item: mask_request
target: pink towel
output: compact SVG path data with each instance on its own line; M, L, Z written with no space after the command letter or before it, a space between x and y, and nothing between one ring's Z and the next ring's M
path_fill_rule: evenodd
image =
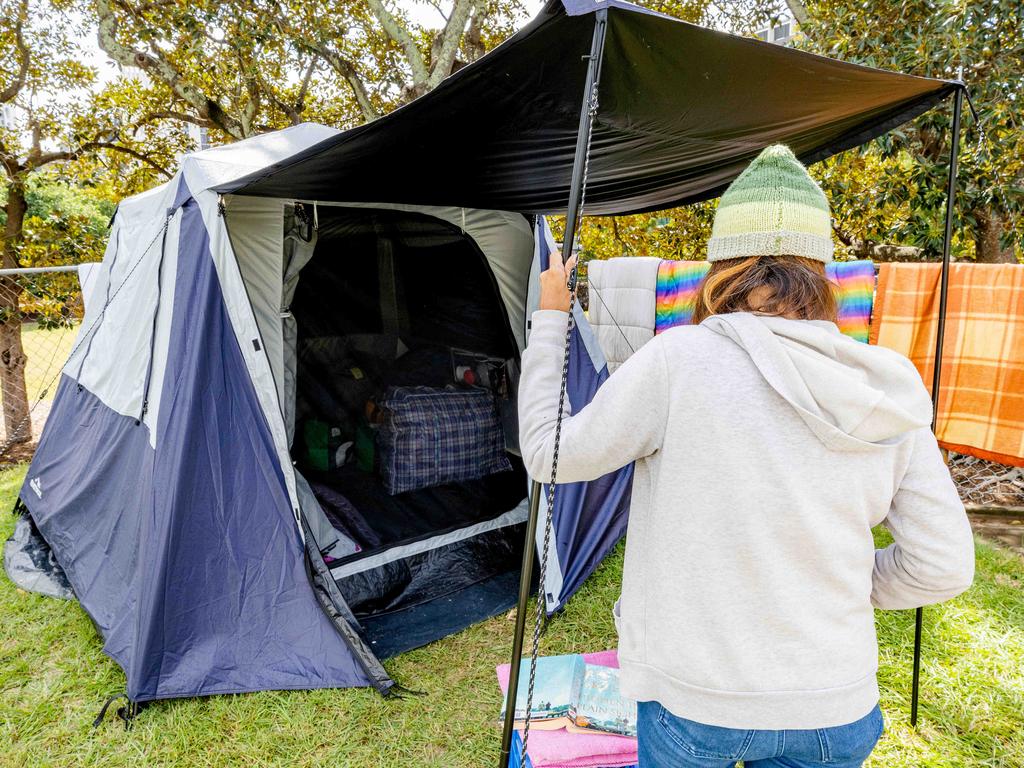
M635 738L606 734L591 734L571 733L564 729L549 731L531 729L529 738L528 755L534 768L618 768L635 765L638 761L637 742ZM617 653L615 649L582 655L587 663L618 668ZM503 695L507 694L510 664L498 666L496 671Z

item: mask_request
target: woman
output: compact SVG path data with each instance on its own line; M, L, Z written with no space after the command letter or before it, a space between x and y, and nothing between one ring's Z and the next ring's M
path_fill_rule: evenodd
M973 578L973 544L969 523L930 429L930 398L914 366L898 353L845 338L837 329L835 296L823 266L833 257L828 204L822 191L786 146L768 147L722 195L708 248L711 269L698 294L695 325L671 329L644 345L611 376L587 407L563 420L557 482L587 481L636 461L621 597L616 607L622 692L638 701L640 768L725 767L744 759L745 768L862 765L882 733L873 608L906 609L946 600L967 589ZM565 271L555 258L541 278L541 295L523 365L519 400L522 454L533 478L549 477L569 299ZM870 530L883 522L896 542L876 552Z

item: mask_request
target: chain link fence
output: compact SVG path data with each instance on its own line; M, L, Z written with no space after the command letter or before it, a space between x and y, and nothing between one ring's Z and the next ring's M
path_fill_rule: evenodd
M995 508L1024 510L1024 468L1004 465L964 454L949 453L949 467L962 499L967 504Z
M30 459L52 404L60 372L72 348L84 309L77 265L62 267L0 270L0 405L2 409L0 420L0 466L19 463Z

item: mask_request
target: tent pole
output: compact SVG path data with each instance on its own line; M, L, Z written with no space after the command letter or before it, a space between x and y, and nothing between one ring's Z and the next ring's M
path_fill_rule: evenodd
M540 499L543 494L541 484L535 481L531 483L529 512L523 554L514 634L508 686L506 697L506 712L503 725L500 767L508 768L515 719L514 714L516 703L522 653L531 587L536 546L535 541Z
M583 95L571 177L562 254L563 264L573 252L577 225L582 212L583 191L592 126L591 109L594 103L595 89L599 80L607 23L607 9L595 11L595 22ZM499 768L508 768L515 720L515 712L526 620L532 580L540 502L543 491L541 484L536 481L531 484L529 514L525 539L509 678L506 700Z
M939 304L932 387L933 421L933 431L937 432L941 377L941 366L947 310L948 283L952 229L955 204L961 118L964 89L962 85L955 90L954 99L950 154L946 195L945 223L940 284ZM920 666L921 660L921 646L923 626L923 607L916 608L911 709L911 725L916 727L918 718Z
M607 22L607 9L602 9L595 12L595 23L582 102L571 178L562 252L563 263L569 259L575 247L577 225L582 214L582 207L593 121L590 108L596 108L596 89L600 76Z

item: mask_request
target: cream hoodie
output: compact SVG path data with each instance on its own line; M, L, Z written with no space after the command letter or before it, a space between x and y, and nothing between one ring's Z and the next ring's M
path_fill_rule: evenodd
M640 701L656 700L676 715L711 725L748 729L804 729L841 725L860 719L877 704L877 649L872 608L910 608L949 599L972 584L974 545L965 512L930 429L931 401L913 364L897 353L844 337L833 324L736 313L711 317L701 325L672 329L644 345L610 377L587 407L562 422L558 482L588 481L636 460L621 598L616 610L623 692ZM519 395L521 451L531 476L549 477L567 314L539 310L524 357ZM895 543L876 552L871 529L882 523L892 532Z

